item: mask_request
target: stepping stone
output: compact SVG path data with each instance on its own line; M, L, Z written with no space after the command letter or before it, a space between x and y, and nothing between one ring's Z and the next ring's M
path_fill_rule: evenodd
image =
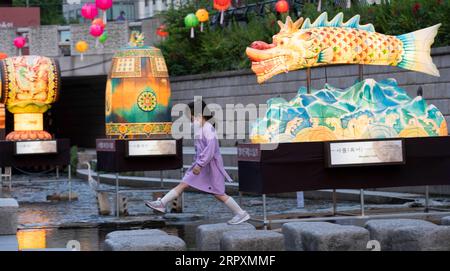
M13 235L0 235L0 251L18 251L19 245L18 246L18 241L16 236L15 234Z
M104 250L109 251L182 251L186 250L186 245L184 241L178 237L170 235L160 230L153 229L151 230L141 230L119 231L112 232L107 235L104 246Z
M335 224L327 222L290 222L283 225L282 230L284 237L286 250L291 251L358 251L367 250L366 247L369 240L369 232L365 229L361 227Z
M204 215L191 213L168 213L163 216L164 218L165 219L173 221L192 221L199 220L204 218Z
M238 225L229 225L226 223L219 223L217 224L209 224L201 225L197 227L196 236L196 245L198 250L203 251L220 251L220 243L223 233L234 230L241 230L252 231L256 230L254 226L248 223L242 223Z
M17 223L18 225L17 215L18 207L19 207L18 203L15 199L11 198L0 198L0 235L15 235L17 231Z
M450 226L440 226L436 225L429 227L423 227L407 226L396 229L392 232L392 243L391 243L393 251L450 251Z
M221 250L226 251L284 251L284 236L280 233L272 231L264 230L231 230L233 231L224 232L221 241Z
M393 250L393 238L396 233L395 231L399 229L404 227L415 228L418 230L422 227L422 231L438 226L430 222L424 220L412 219L381 219L379 220L371 220L365 223L365 227L370 233L370 239L380 242L381 250Z
M443 217L441 223L443 225L450 225L450 216L446 216L448 217Z

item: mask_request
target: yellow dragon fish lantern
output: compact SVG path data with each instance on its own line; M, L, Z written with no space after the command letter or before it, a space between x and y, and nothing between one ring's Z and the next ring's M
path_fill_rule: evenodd
M273 44L268 44L261 41L255 41L245 50L252 63L252 69L257 76L258 83L262 83L274 76L281 73L300 69L333 64L359 64L395 66L410 70L421 72L435 76L439 76L439 72L433 63L430 54L430 48L441 24L436 25L410 33L397 36L386 35L375 32L373 24L359 25L360 16L356 15L344 23L342 13L338 14L329 22L326 11L320 15L313 23L308 19L301 18L294 22L287 16L286 23L278 22L281 29L279 33L273 36Z
M43 130L43 115L47 110L51 108L51 104L57 101L60 87L60 75L58 62L48 57L31 55L33 56L24 56L10 57L0 61L0 70L1 86L0 103L4 103L8 111L14 114L14 131L10 133L6 136L6 140L14 141L25 140L45 140L52 139L52 136L47 132Z

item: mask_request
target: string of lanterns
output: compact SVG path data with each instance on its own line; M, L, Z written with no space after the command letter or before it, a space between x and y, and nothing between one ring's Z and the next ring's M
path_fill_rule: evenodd
M195 14L193 13L188 14L184 19L185 28L186 27L190 29L190 37L194 38L194 30L200 23L200 31L203 32L204 28L204 23L209 20L209 13L206 9L202 8L197 10ZM213 8L220 12L220 24L222 25L224 21L224 13L231 5L231 0L214 0ZM290 8L288 1L284 0L278 0L275 6L275 11L281 14L289 12ZM156 32L158 36L162 37L158 28ZM164 37L168 36L168 32L165 32Z
M111 8L113 4L113 0L95 0L95 3L88 2L83 5L81 9L81 13L82 17L88 20L92 21L89 30L89 34L96 39L96 49L99 43L103 44L107 41L108 37L108 33L105 29L107 24L107 10ZM80 55L83 61L83 55L89 48L88 42L81 40L75 44L74 48ZM98 18L99 13L98 9L102 10L103 18Z

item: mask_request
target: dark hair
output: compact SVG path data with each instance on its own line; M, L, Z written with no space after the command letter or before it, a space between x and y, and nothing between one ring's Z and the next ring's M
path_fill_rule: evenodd
M211 112L207 106L207 105L202 99L201 103L202 117L207 121L213 118L213 117ZM200 101L196 101L189 103L188 106L189 107L191 116L194 116L195 112L194 110L196 105L198 106L200 105Z

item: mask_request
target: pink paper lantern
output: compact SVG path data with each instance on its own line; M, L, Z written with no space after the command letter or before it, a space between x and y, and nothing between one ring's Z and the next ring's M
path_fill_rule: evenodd
M101 26L97 24L94 24L90 26L90 34L95 37L98 37L102 35L104 30Z
M24 47L26 43L26 39L24 37L20 36L18 37L16 37L13 42L15 47L19 49L23 48Z
M97 17L98 13L98 11L96 5L92 3L87 3L83 5L81 9L81 15L86 19L92 20Z
M113 1L111 0L96 0L95 3L96 6L100 9L104 11L105 11L112 7L113 3Z

